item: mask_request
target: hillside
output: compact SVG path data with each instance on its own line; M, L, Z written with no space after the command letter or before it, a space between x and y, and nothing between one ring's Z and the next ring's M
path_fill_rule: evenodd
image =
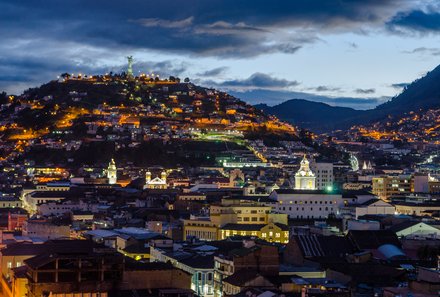
M132 77L117 74L82 77L71 77L66 74L60 79L26 91L21 96L8 96L2 93L0 97L0 163L17 160L39 164L49 163L62 165L103 164L113 157L139 166L156 164L177 165L214 165L216 155L225 151L237 149L245 149L245 140L249 137L257 137L264 136L272 138L289 139L296 138L296 131L294 127L264 113L252 106L224 92L195 85L188 81L181 83L179 79L172 77L167 79L151 78L146 76Z
M364 113L364 111L357 110L345 107L334 107L324 103L316 102L300 99L292 99L272 107L262 104L256 105L255 107L267 113L275 115L281 119L289 122L300 127L308 128L316 132L322 132L340 128L345 119L349 119L354 118Z
M300 99L293 99L272 107L265 105L257 105L256 107L276 116L283 120L299 125L317 132L326 132L338 129L347 129L354 125L367 125L370 123L383 120L389 115L396 117L403 116L411 111L435 109L440 107L440 65L423 77L415 81L406 87L403 92L389 101L380 105L373 109L363 111L340 107L334 107L323 103L319 103Z

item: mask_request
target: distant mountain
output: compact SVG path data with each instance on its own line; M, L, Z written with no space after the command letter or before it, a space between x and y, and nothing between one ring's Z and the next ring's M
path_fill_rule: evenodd
M380 105L372 111L380 112L382 115L387 114L391 114L395 115L418 109L423 109L436 108L440 107L440 65L433 70L429 72L423 77L415 81L406 87L400 95L385 103Z
M255 105L255 107L267 113L275 115L280 118L293 124L318 132L322 132L340 128L346 118L354 118L364 113L364 111L357 110L345 107L334 107L324 103L317 102L300 99L292 99L272 107L265 104L261 104Z
M327 104L314 102L301 99L292 99L271 107L264 104L255 105L256 108L261 109L267 113L275 115L281 119L318 132L326 132L337 129L346 129L355 124L366 124L384 119L389 115L396 116L400 116L410 111L440 108L440 65L423 77L415 81L406 87L401 94L373 109L363 111L342 107L334 107Z

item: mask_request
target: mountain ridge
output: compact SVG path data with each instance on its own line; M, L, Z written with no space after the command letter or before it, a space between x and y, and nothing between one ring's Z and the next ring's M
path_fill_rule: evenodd
M274 106L269 106L265 104L257 104L255 107L262 110L267 113L275 115L281 119L301 126L316 132L328 132L332 130L347 129L354 125L363 124L368 124L374 121L381 121L389 115L394 116L399 116L411 111L420 109L425 110L440 107L440 64L424 76L414 81L404 88L402 92L387 102L380 104L376 108L367 110L358 110L346 107L331 106L325 103L311 101L304 99L291 99Z

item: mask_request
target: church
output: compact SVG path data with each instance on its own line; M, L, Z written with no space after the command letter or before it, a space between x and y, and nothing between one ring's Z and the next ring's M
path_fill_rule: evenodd
M162 171L160 177L158 176L152 179L152 175L150 171L147 171L146 174L146 183L145 181L144 189L166 189L168 188L167 181L167 175L165 171Z
M300 168L296 174L295 175L295 189L298 190L316 190L316 177L315 175L310 168L310 164L306 156L305 154L300 164Z
M107 173L108 183L112 185L117 183L117 168L114 159L111 159L111 161L107 169Z

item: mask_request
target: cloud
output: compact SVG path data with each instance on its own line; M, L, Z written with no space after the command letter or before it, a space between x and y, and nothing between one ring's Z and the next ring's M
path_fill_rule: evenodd
M412 50L407 51L403 51L403 53L408 54L425 54L435 56L440 56L440 48L431 48L423 47L419 47Z
M194 32L198 34L208 34L221 35L240 34L244 32L268 32L264 29L248 25L243 22L239 22L234 24L223 21L218 21L214 23L201 26L195 29Z
M409 31L422 33L439 32L440 30L440 13L438 12L438 8L428 7L426 11L422 10L415 10L404 12L397 13L387 24L389 29L396 32L400 33L404 33Z
M173 28L171 29L180 28L184 28L188 27L193 24L192 23L194 18L192 16L182 20L173 21L154 18L146 18L135 20L134 22L138 23L145 27L152 27Z
M404 88L410 84L411 83L397 83L389 85L393 88L397 89L401 90L400 89Z
M126 53L119 50L91 47L72 42L68 42L61 45L43 41L38 39L34 40L30 39L26 41L27 45L34 50L29 52L26 47L19 46L22 41L18 39L11 39L7 43L13 45L12 48L5 48L0 45L0 90L5 90L11 93L19 94L23 90L29 87L34 87L40 84L57 78L58 75L64 72L73 73L100 74L112 71L119 72L125 71L127 65L124 57ZM177 60L149 61L135 60L134 65L134 71L138 72L152 72L160 74L161 76L174 75L182 75L188 71L189 64ZM118 59L107 59L113 54L118 56Z
M358 94L371 94L375 93L375 89L374 88L364 89L359 88L354 91Z
M300 83L294 80L290 80L272 77L271 75L266 74L257 72L248 77L244 79L228 80L218 83L213 81L205 81L204 83L215 87L230 90L243 90L266 89L283 89L296 86L300 84Z
M230 68L227 67L218 67L216 68L202 72L195 74L202 77L214 77L218 76L222 74Z
M340 91L341 89L337 87L321 86L319 86L315 88L311 88L311 90L313 90L317 92L333 92Z
M18 1L0 0L0 57L7 59L22 59L30 62L48 62L39 66L35 73L27 73L26 64L17 64L8 75L8 80L22 81L28 78L30 83L43 82L63 68L79 71L97 72L103 69L118 69L123 63L120 58L129 54L164 55L195 58L204 57L224 58L237 60L272 54L292 55L306 47L319 41L327 34L346 32L365 32L372 28L380 28L397 13L410 10L413 1L387 0L341 0L337 1L319 0L274 1L259 0L247 1L225 0L185 0L163 1L107 0L104 5L99 1L78 0L64 2L60 6L58 0L47 0L43 1L25 0ZM2 83L0 87L16 88L18 83L13 86ZM163 73L172 67L164 65ZM185 67L178 67L177 72L183 72Z
M247 57L276 52L291 54L306 44L317 40L316 35L328 32L362 30L366 25L379 26L386 20L393 15L396 9L407 6L396 0L383 1L373 0L340 1L336 2L324 0L301 0L293 1L275 0L270 2L261 0L248 1L218 0L203 1L199 0L178 0L171 2L120 0L107 0L105 6L98 2L85 0L69 1L60 6L56 0L46 0L37 4L32 0L16 1L0 0L0 23L2 40L8 37L21 36L25 38L38 36L43 39L57 40L61 43L67 41L74 41L93 46L146 49L186 54L227 57ZM306 35L299 39L295 36Z
M158 62L150 61L136 61L135 59L133 68L135 72L147 73L151 73L159 74L162 76L181 76L187 72L190 65L187 63L175 60L167 60ZM126 65L123 65L120 67L125 69Z

